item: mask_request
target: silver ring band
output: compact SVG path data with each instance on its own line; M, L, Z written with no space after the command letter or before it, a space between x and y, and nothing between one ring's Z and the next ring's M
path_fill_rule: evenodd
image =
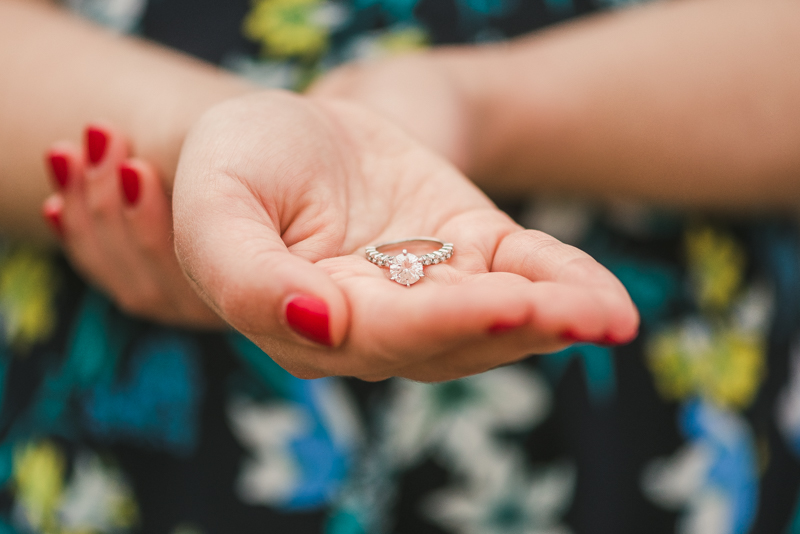
M379 266L387 266L394 260L395 256L391 256L380 252L378 249L388 246L418 241L431 242L441 245L438 250L418 257L421 262L426 265L438 264L452 257L454 249L454 245L435 238L427 237L413 237L405 239L387 242L365 248L365 253L368 260L373 263Z

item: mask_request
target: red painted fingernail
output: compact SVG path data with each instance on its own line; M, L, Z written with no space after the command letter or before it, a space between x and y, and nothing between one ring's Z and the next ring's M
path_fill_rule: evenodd
M87 155L89 162L94 165L98 164L103 158L105 154L108 142L108 133L97 127L91 126L86 129L85 136Z
M53 152L48 152L46 157L51 171L51 174L59 190L63 190L67 185L69 174L69 163L66 155L61 153Z
M626 338L621 338L616 336L612 336L608 334L605 335L602 340L598 342L598 344L607 345L613 345L615 346L620 345L624 345L632 342L638 335L638 330L633 336Z
M499 321L488 328L488 333L492 335L497 335L505 333L520 327L523 326L519 323L513 323L509 322Z
M316 297L304 296L297 296L289 302L286 309L286 319L291 328L300 335L314 342L327 346L332 346L329 328L329 311L326 303Z
M597 343L597 344L604 345L618 345L622 344L622 342L615 338L607 334L606 333Z
M125 198L129 206L134 206L138 201L140 193L140 180L138 172L135 168L127 164L124 163L119 166L119 173L122 191Z
M580 342L586 342L587 340L579 336L572 331L569 330L561 334L562 339L566 341L573 342L573 343Z
M48 203L43 206L42 212L42 216L49 224L53 230L58 236L59 238L63 238L64 234L61 216L61 208Z

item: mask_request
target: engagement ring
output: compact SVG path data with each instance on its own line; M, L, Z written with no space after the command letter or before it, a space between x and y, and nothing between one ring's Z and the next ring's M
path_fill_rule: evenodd
M383 243L373 246L366 247L365 251L367 259L371 262L381 267L388 266L390 270L390 279L408 287L424 276L423 266L441 263L452 257L454 247L452 243L447 243L438 239L427 237L414 237L405 239ZM418 256L403 248L400 254L393 256L383 253L378 249L385 248L400 248L397 246L415 242L428 244L433 243L441 247L437 250Z

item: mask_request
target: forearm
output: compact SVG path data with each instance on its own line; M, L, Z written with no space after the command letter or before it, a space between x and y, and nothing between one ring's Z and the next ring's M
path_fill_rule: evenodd
M250 86L234 76L198 61L149 43L109 33L47 4L0 0L0 181L0 233L38 237L45 235L45 229L39 218L39 205L49 190L42 156L50 144L59 139L80 140L83 126L89 121L100 119L111 121L130 135L135 154L154 163L169 186L173 177L181 145L186 132L197 117L214 103L250 91Z
M557 28L507 45L447 50L438 55L469 102L468 172L485 190L501 194L516 191L565 191L593 196L627 196L667 204L729 208L795 207L800 204L800 93L800 4L789 0L698 0L663 3L601 16Z

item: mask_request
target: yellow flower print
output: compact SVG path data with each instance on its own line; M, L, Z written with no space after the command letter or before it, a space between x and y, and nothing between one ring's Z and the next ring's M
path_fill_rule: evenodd
M708 226L690 230L686 237L686 248L691 279L694 285L697 302L701 309L712 311L720 311L727 308L741 286L745 264L745 256L741 247L731 236L716 231Z
M37 532L53 533L58 532L57 519L57 511L62 497L65 462L63 455L52 442L44 441L37 443L29 443L16 450L14 455L13 478L17 502L24 514L26 522Z
M648 363L659 391L667 399L684 400L692 396L700 396L721 407L744 408L751 403L764 376L765 368L765 350L763 338L755 334L726 328L711 329L699 320L655 335L647 349Z
M56 271L46 253L25 247L11 249L4 255L0 255L0 315L5 328L5 336L12 344L24 347L46 338L51 332L55 323L54 296L56 289Z
M428 46L428 35L420 28L411 26L387 32L379 38L379 46L389 55L393 55L422 49Z
M297 57L312 59L320 56L327 48L330 28L341 18L338 10L330 4L319 0L255 0L253 7L244 22L243 30L246 37L262 44L262 55L282 58Z

